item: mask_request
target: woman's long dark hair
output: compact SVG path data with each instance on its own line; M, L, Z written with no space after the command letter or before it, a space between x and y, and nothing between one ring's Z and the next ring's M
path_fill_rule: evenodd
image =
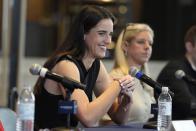
M83 8L74 21L70 27L70 29L66 38L65 39L65 40L55 51L49 58L44 65L47 69L51 70L60 58L65 55L69 55L73 57L74 58L80 59L84 56L86 48L87 48L85 43L84 40L84 34L88 33L91 29L97 25L100 20L107 18L111 19L113 22L114 24L115 22L115 18L108 10L103 7L99 6L87 6ZM39 78L36 83L35 85L34 92L35 94L40 92L40 88L43 86L44 80L43 78Z

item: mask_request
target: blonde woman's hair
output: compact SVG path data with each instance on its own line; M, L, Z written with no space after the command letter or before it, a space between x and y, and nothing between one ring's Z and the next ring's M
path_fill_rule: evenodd
M154 33L153 31L150 27L149 25L142 23L130 23L128 24L127 25L125 29L123 29L118 38L115 49L115 57L114 68L120 68L123 73L124 74L128 74L129 68L129 66L128 66L126 58L125 53L122 48L122 44L126 43L124 42L128 40L129 40L129 42L139 33L145 31L149 32L152 37L152 41L154 37Z

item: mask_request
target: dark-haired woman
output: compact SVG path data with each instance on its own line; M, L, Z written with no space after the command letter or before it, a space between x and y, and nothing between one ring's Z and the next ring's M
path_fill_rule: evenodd
M113 27L115 20L114 16L109 11L102 7L98 6L88 6L83 8L73 23L64 43L58 47L56 51L52 55L46 62L44 66L53 72L73 79L79 82L86 84L87 88L85 90L79 89L75 89L71 94L70 99L76 101L77 105L77 109L76 114L71 114L71 126L74 127L78 125L78 121L87 127L96 126L98 122L104 114L108 113L113 121L119 124L125 123L127 120L127 114L129 110L132 99L130 91L133 90L134 80L130 75L125 76L118 80L112 80L105 68L103 62L99 59L105 56L107 47L111 40L113 32ZM35 129L40 129L66 126L67 120L66 114L59 114L58 109L58 104L60 100L65 100L67 93L67 88L52 80L39 78L35 86L34 91L36 99L35 114ZM125 97L120 101L117 99L120 93ZM93 91L97 98L92 100Z

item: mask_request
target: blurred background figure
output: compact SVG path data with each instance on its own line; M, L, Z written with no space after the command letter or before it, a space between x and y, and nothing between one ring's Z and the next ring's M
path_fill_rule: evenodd
M114 66L110 74L113 78L114 79L118 79L128 74L129 72L130 67L134 66L146 74L149 75L147 64L150 58L152 53L152 49L154 34L153 30L148 26L150 25L139 23L128 23L126 27L121 33L118 38L115 50L115 61ZM154 92L152 88L144 83L136 79L135 78L136 83L135 85L135 89L132 93L133 101L133 105L131 105L131 109L129 113L129 121L134 122L147 122L149 118L153 117L152 116L150 112L152 103L155 103L154 94Z
M164 1L144 0L61 0L57 1L49 0L39 0L17 1L14 2L6 0L0 0L0 21L1 25L0 28L2 29L0 39L0 83L0 106L7 106L13 109L12 102L10 99L10 95L14 87L20 90L24 85L32 85L36 82L36 77L32 77L28 70L31 64L37 63L42 65L46 59L57 47L64 39L64 37L68 32L74 17L80 10L81 6L90 4L91 5L102 5L112 12L118 19L112 39L115 44L117 39L124 26L124 24L130 22L128 21L137 22L148 23L151 27L156 35L154 40L153 51L149 64L149 70L153 69L153 73L151 73L151 77L156 78L157 75L162 67L159 61L164 62L169 59L176 57L183 53L183 33L191 25L196 23L196 0L178 0L174 1L168 0ZM108 64L107 69L111 70L113 63L112 59L114 54L110 54L108 60L103 60L104 64ZM113 47L109 51L113 53ZM168 53L164 53L166 49Z
M168 63L163 69L160 73L157 79L158 82L163 84L164 85L169 87L171 91L173 91L175 94L173 98L173 110L172 115L173 113L173 119L187 119L191 117L192 118L196 117L196 81L195 83L196 77L196 25L193 25L193 26L189 28L185 35L184 39L185 53L180 59L173 60ZM191 78L187 78L186 75L190 77Z
M0 39L0 84L0 105L4 107L5 106L14 109L10 95L14 87L19 90L25 85L33 85L37 78L29 73L29 67L34 63L38 63L42 65L47 58L57 47L64 39L64 37L68 32L74 17L80 10L81 6L89 4L101 5L109 9L118 18L118 22L113 33L112 40L115 44L119 34L123 28L125 23L130 22L128 21L137 22L148 23L151 27L156 35L154 40L153 51L150 62L148 64L150 71L152 70L151 77L156 78L160 70L165 64L166 60L176 57L183 53L183 32L187 31L187 27L196 23L196 0L178 0L174 1L168 0L164 1L144 0L62 0L58 1L48 0L32 0L24 1L0 0L0 20L1 24L0 28L2 29ZM109 71L113 65L113 55L112 53L111 57L103 60L104 64ZM110 51L113 53L113 47Z

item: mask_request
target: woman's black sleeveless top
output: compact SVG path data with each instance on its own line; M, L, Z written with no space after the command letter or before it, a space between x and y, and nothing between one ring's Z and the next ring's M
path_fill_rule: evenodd
M60 114L58 111L58 104L60 100L64 100L63 96L61 95L55 95L48 93L42 85L41 91L40 93L35 95L35 130L47 128L52 129L50 128L61 127L66 127L67 123L67 114ZM100 60L98 59L96 59L89 70L86 70L84 64L80 61L75 59L70 56L64 56L60 58L58 62L64 60L69 60L75 63L79 70L80 74L80 82L86 85L85 93L87 94L89 101L92 101L92 92L96 82L98 75L100 67ZM75 115L71 113L71 117L70 122L71 127L76 127L78 122L78 121Z

